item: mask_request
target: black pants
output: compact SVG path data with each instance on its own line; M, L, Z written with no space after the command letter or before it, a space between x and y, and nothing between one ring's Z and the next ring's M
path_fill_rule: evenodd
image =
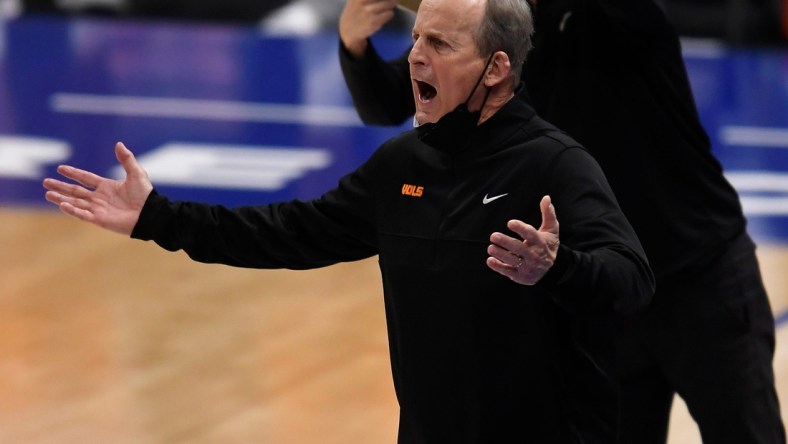
M622 326L620 350L622 359L622 444L662 444L666 442L669 417L674 393L678 393L685 401L693 418L698 424L704 444L785 444L785 434L774 384L773 360L775 340L774 318L764 289L752 241L745 235L731 244L722 256L688 276L683 276L672 282L657 282L657 293L650 308L637 319Z

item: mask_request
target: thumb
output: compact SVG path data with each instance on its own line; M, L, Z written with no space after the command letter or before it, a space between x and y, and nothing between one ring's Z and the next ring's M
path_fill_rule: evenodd
M137 161L133 153L121 142L117 142L115 149L116 158L123 168L127 177L146 176L146 173Z
M551 200L550 195L545 195L540 202L540 206L542 217L542 223L539 229L540 232L549 232L556 235L559 235L559 225L554 207Z

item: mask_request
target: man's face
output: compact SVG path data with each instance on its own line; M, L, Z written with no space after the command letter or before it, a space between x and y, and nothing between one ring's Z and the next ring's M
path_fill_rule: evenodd
M435 122L466 100L485 68L486 59L478 53L474 39L484 12L485 0L423 0L419 8L413 29L414 44L409 56L410 70L416 108L415 117L420 124ZM485 89L479 86L469 104L469 109L475 110L480 106Z

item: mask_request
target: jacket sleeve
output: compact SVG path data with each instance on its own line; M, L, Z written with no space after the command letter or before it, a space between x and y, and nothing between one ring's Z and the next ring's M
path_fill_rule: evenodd
M327 266L335 263L362 259L377 254L377 240L373 222L373 202L361 171L357 171L341 179L338 187L316 200L230 208L193 202L173 202L154 191L149 196L131 236L136 239L151 240L168 251L184 250L193 260L208 263L219 263L239 267L305 269Z
M565 150L554 163L549 172L554 181L549 187L558 218L560 244L556 262L541 282L551 286L554 300L568 311L583 315L598 316L631 314L649 304L655 289L655 280L645 254L633 229L620 209L604 175L598 165L584 149L578 147Z
M367 124L390 126L399 125L415 113L407 56L409 51L397 58L389 61L384 61L377 52L370 41L364 58L358 59L354 58L340 41L339 50L340 66L355 107L362 121Z

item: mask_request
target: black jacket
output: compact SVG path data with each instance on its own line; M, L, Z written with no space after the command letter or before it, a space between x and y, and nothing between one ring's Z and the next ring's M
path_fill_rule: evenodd
M525 95L539 115L576 139L592 153L603 169L627 217L639 236L661 288L690 276L724 251L726 243L744 233L746 224L736 192L724 177L721 166L712 154L708 137L699 118L683 61L678 36L661 9L651 0L550 0L539 2L534 15L536 27L534 47L523 68L523 79L529 95ZM364 60L354 60L342 47L339 60L357 110L366 123L386 125L400 123L414 112L406 55L386 63L371 46Z
M246 267L305 269L380 255L394 383L401 408L399 443L467 443L518 442L547 443L611 442L616 414L615 375L609 374L614 353L611 319L647 305L654 289L653 277L636 236L619 208L597 163L573 140L539 118L525 102L515 98L478 129L466 151L442 152L422 144L411 130L382 145L364 165L342 179L337 188L314 200L233 209L194 203L171 202L154 192L149 197L132 237L152 240L168 250L183 250L195 260ZM516 218L540 227L540 198L551 195L560 225L561 244L555 265L536 286L522 286L488 269L485 263L490 233L506 230L506 221ZM578 438L578 430L588 430L586 422L596 422L600 436ZM485 196L504 196L484 205Z

